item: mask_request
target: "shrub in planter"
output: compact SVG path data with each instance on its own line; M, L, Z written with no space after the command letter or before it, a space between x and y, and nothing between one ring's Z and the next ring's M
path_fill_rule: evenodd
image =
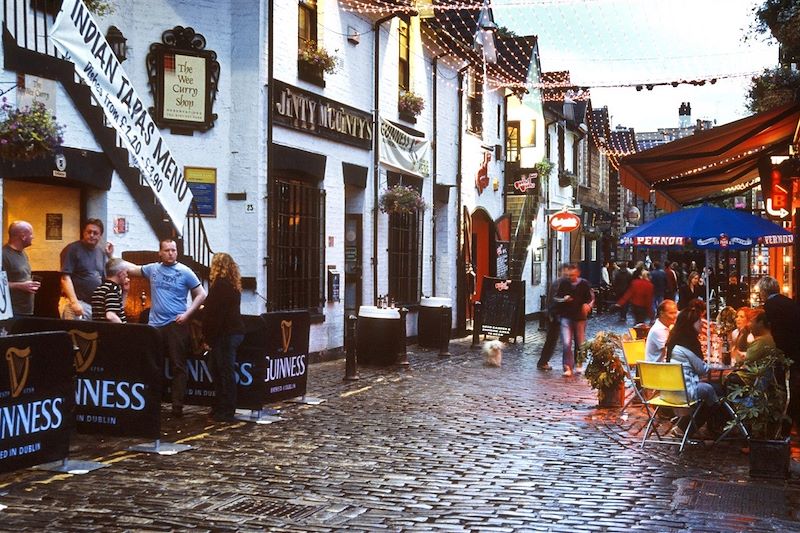
M63 139L63 127L56 123L54 119L42 103L36 103L31 107L20 109L12 107L4 98L0 111L5 115L5 119L0 122L0 158L13 161L27 161L48 155L61 146Z
M401 91L398 102L398 110L402 113L408 114L417 117L424 109L424 101L422 97L410 91Z
M600 332L591 340L585 342L578 350L577 365L587 361L584 374L591 387L598 391L598 399L600 407L621 407L624 396L624 389L625 371L619 355L621 344L621 339L619 335L608 332Z
M331 54L316 43L310 43L307 47L299 51L299 59L303 62L326 73L331 74L335 73L338 67L338 60L336 56Z
M418 191L411 187L402 185L396 185L386 189L379 198L379 208L382 213L393 214L391 213L402 214L413 213L419 211L424 211L427 207L425 202Z

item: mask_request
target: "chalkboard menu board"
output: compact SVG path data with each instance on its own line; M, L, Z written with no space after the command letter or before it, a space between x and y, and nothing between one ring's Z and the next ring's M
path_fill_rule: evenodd
M499 278L504 278L508 276L509 243L508 241L497 241L496 254L496 276Z
M481 333L498 336L511 336L524 335L524 304L525 288L522 280L507 280L491 277L483 277L480 303L481 301Z

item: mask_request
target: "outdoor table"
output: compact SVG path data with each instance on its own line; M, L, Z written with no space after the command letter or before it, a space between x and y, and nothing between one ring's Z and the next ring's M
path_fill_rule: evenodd
M387 366L395 363L398 355L405 343L404 333L405 329L402 324L399 309L395 308L381 308L374 306L361 306L359 309L357 327L357 357L359 363Z

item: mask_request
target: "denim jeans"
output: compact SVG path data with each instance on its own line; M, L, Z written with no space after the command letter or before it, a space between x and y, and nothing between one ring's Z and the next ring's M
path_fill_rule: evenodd
M228 418L234 416L236 403L236 357L237 349L244 339L244 334L223 335L212 343L209 362L209 366L215 386L215 400L213 411L214 417Z
M575 365L575 357L578 347L583 344L585 340L586 320L573 320L566 318L560 318L561 339L563 347L563 355L562 360L564 368L573 370Z
M161 334L163 345L169 361L172 375L171 392L172 405L174 409L181 409L183 406L187 383L188 378L186 362L190 346L190 332L188 324L179 324L174 321L164 326L157 328Z

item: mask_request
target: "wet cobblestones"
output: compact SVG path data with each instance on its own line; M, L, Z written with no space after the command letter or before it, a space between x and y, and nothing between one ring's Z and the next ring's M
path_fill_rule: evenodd
M309 394L327 400L319 406L282 404L283 421L268 425L207 423L204 408L190 408L182 420L164 419L164 440L191 444L196 449L173 456L158 456L124 451L141 440L76 435L71 457L103 461L108 467L83 476L59 475L28 470L0 477L0 530L103 531L544 531L562 532L589 531L800 531L800 524L791 515L771 516L753 504L750 515L698 510L708 506L692 505L691 480L729 482L748 487L771 486L786 498L786 508L797 509L798 475L784 484L750 481L741 445L691 446L680 457L673 446L638 447L644 420L640 407L630 407L622 419L617 410L597 410L595 395L582 377L564 378L557 372L538 372L535 365L544 336L529 322L525 342L506 347L502 368L484 367L480 353L469 349L469 338L453 342L449 359L438 357L436 352L409 347L410 368L360 368L360 381L343 383L344 361L334 361L310 366ZM610 316L591 320L589 334L602 328L621 328Z

